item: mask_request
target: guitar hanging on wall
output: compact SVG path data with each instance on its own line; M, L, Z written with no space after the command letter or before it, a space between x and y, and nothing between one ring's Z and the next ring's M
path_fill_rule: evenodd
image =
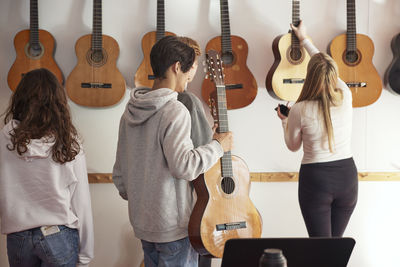
M151 88L153 85L155 77L154 77L150 61L150 55L151 49L155 43L163 37L169 35L175 36L175 34L171 32L165 32L165 7L164 0L157 0L157 18L156 31L149 32L144 35L142 39L142 49L144 57L135 75L134 80L136 87L143 86Z
M110 36L102 34L102 0L93 0L93 29L92 34L84 35L76 42L75 49L78 60L77 64L68 77L66 84L66 90L70 99L77 104L92 107L101 107L110 106L118 103L125 93L126 85L124 78L116 66L116 62L119 55L119 46L115 39Z
M389 86L395 93L400 94L400 34L396 34L398 35L394 36L391 42L391 47L393 54L393 59L386 73L386 77L385 78L386 82Z
M45 68L52 72L57 78L61 85L63 82L63 75L60 69L54 59L55 41L52 35L47 31L40 29L39 31L38 8L38 0L30 0L30 29L21 31L14 37L14 44L16 52L16 59L9 71L7 79L10 89L14 91L25 73L35 69Z
M221 24L221 35L214 38L209 41L206 46L206 51L213 50L219 51L222 57L225 76L227 101L227 109L235 109L244 107L252 103L257 94L258 88L256 81L246 64L248 52L248 46L245 40L238 36L231 35L230 30L229 13L228 0L220 0ZM209 104L210 95L215 89L215 85L208 79L204 79L202 86L202 97L205 102Z
M290 101L296 101L302 90L307 71L307 66L311 56L300 45L300 41L293 32L287 34L281 35L275 38L272 45L275 60L266 77L266 87L271 96L275 98ZM294 26L298 26L300 19L300 0L292 0L292 23Z
M374 45L371 39L366 35L356 33L356 19L355 0L347 0L347 30L346 34L342 34L334 38L330 44L328 51L337 64L339 69L339 76L348 86L352 90L353 103L353 107L361 107L369 105L375 102L380 97L382 90L382 81L372 62L374 51Z
M192 246L199 254L222 258L224 246L226 241L233 238L257 238L261 236L262 226L261 216L253 204L249 197L250 183L250 176L248 168L245 162L238 157L232 156L230 151L225 153L218 163L205 173L196 178L193 182L197 195L197 201L192 212L189 222L189 236ZM206 54L210 79L215 84L216 88L211 95L210 101L214 111L213 114L218 124L217 132L222 133L229 132L227 113L226 86L224 82L224 75L222 69L223 64L219 55L215 50L209 50Z

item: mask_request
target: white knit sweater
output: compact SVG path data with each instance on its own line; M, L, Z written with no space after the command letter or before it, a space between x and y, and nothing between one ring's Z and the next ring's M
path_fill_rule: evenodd
M303 154L302 164L321 162L326 162L348 158L352 157L351 146L352 118L352 95L350 90L346 84L340 79L338 79L337 88L341 89L343 93L343 103L339 106L333 106L330 108L334 137L334 152L330 153L327 134L323 125L323 118L318 116L318 104L314 101L304 101L294 104L291 109L288 118L282 120L284 132L285 141L288 148L293 151L297 151L303 143ZM311 57L320 51L306 38L302 43Z

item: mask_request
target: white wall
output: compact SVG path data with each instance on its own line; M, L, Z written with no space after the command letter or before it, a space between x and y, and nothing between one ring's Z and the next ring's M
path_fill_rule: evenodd
M256 78L259 88L257 97L252 104L242 109L229 111L231 129L236 137L234 153L245 159L251 172L298 171L302 153L290 153L284 145L280 123L273 109L278 102L270 97L265 88L265 77L274 60L271 46L273 38L287 32L291 18L291 0L230 0L231 32L247 40L249 47L248 65ZM357 242L349 266L353 267L400 266L400 261L397 256L398 248L400 216L398 211L400 182L360 182L359 201L345 235L354 237ZM400 96L395 95L384 89L381 97L374 105L354 110L353 143L354 158L360 171L399 171ZM142 256L139 242L134 236L128 220L126 203L120 199L113 184L91 184L91 191L96 239L95 258L91 266L100 267L115 267L138 266ZM156 0L103 0L103 33L114 36L120 46L120 56L118 66L125 78L129 87L133 87L133 77L143 57L141 49L141 39L145 32L154 30L156 17ZM55 57L66 78L76 64L74 46L78 37L91 32L92 16L92 1L72 0L39 0L39 13L40 27L49 31L57 41ZM111 172L114 160L119 118L128 99L129 88L124 99L118 104L110 108L86 108L70 103L74 121L84 138L89 172ZM297 183L252 183L251 197L264 218L263 237L298 237L307 235L297 201ZM375 44L374 63L382 77L392 58L390 43L393 36L400 32L400 0L357 0L357 31L371 36ZM202 47L213 37L220 34L219 0L167 0L166 5L166 30L197 39ZM17 32L29 27L29 1L0 0L0 112L6 108L11 92L6 83L7 73L15 58L13 39ZM332 38L346 30L346 14L345 1L331 1L309 0L302 2L301 13L315 44L324 51ZM189 90L199 95L204 74L199 70ZM0 267L7 267L5 236L0 237ZM214 261L213 265L218 266L219 261Z

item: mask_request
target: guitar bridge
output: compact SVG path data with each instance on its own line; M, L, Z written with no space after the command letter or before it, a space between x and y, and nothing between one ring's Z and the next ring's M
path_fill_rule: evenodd
M247 228L246 223L245 221L241 222L234 222L230 223L218 224L216 226L216 230L218 231L229 230L233 230L238 229Z
M305 79L297 78L292 78L288 79L283 79L283 83L286 84L297 84L304 83Z
M346 83L348 87L367 87L367 83L365 82L348 82Z
M226 86L225 84L225 89L229 90L232 89L241 89L243 88L243 84L227 84Z
M81 87L84 88L112 88L112 84L110 83L81 83Z
M155 76L153 75L148 75L148 80L155 80Z

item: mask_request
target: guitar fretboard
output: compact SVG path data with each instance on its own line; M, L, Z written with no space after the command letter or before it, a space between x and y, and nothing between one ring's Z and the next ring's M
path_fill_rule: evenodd
M29 43L30 41L30 46L34 48L38 48L39 46L39 28L38 23L39 25L38 18L38 4L37 0L31 0L30 3L30 38Z
M292 3L292 24L297 27L299 25L300 19L300 1L298 0L293 0ZM300 49L300 42L294 32L291 33L291 38L292 48L295 49Z
M355 4L355 0L347 0L347 23L346 46L346 50L349 51L354 52L357 50L356 39L356 17Z
M225 133L229 131L228 120L227 108L226 99L226 92L225 85L217 85L217 103L218 111L217 115L218 125L218 132L221 133ZM232 159L231 152L229 151L224 153L223 157L221 159L221 165L222 177L233 177L232 163Z
M92 49L95 51L102 50L102 0L94 0L93 5L93 19L92 40Z
M228 52L232 52L231 36L230 27L229 13L228 0L220 0L220 4L221 22L221 38L222 54L224 54Z
M157 3L157 21L156 28L157 26L156 33L156 39L157 41L164 37L165 35L165 9L164 0L158 0Z

